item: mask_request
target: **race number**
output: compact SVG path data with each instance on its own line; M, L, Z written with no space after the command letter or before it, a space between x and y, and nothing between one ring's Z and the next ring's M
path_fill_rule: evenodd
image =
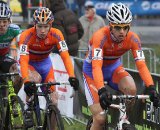
M146 59L145 58L144 54L142 50L138 50L136 51L137 57L137 59L142 60Z
M68 49L67 45L65 41L60 41L59 43L60 45L60 49L61 47L60 51L67 51Z
M92 59L100 60L103 59L102 56L102 49L100 48L95 48L94 50L94 54Z
M28 52L27 49L28 51L27 47L28 49L27 45L20 45L20 55L24 55L28 54Z

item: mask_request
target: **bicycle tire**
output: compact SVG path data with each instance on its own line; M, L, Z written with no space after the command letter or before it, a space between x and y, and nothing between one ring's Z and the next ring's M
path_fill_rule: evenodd
M54 128L56 128L53 130L64 130L64 127L63 120L60 113L59 109L54 105L53 105L49 106L50 113L49 111L48 115L46 112L45 122L44 120L44 125L46 128L46 130L52 130L52 128L51 124L53 123L54 124ZM52 122L53 120L54 122L55 123ZM46 127L45 125L46 123Z
M122 127L123 129L124 130L137 130L134 125L130 124L123 123Z
M4 106L5 108L4 104L4 100L1 96L0 98L0 130L4 130L5 124L5 111Z
M90 118L89 118L86 126L86 130L90 130L91 127L93 122L93 117L91 115ZM103 130L108 130L108 126L107 121L103 127Z

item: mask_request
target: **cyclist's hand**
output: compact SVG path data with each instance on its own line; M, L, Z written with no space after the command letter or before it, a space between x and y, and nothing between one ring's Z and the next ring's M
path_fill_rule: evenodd
M157 108L159 105L159 96L156 90L155 91L155 86L152 85L148 87L147 90L149 93L150 97L150 101L153 102L153 106Z
M69 77L69 79L68 79L70 83L70 84L73 88L76 92L77 91L79 87L79 80L77 78L73 77Z
M103 109L107 109L111 104L112 98L111 100L111 95L104 86L103 88L102 86L102 88L98 90L99 100L100 104Z
M37 90L37 86L36 88L35 82L28 81L24 83L24 90L29 97L33 95L33 92L34 94Z

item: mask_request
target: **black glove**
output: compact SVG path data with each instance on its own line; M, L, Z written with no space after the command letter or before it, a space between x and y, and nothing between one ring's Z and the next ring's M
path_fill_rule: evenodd
M37 86L36 88L35 82L28 81L24 83L24 90L29 97L33 95L37 90Z
M103 88L102 86L102 88L98 90L99 100L100 104L103 109L107 109L111 104L112 98L111 100L111 95L104 86Z
M159 96L156 90L155 91L155 86L152 85L148 87L147 90L150 96L150 101L153 102L153 106L157 108L159 105Z
M69 77L69 79L68 79L70 83L70 84L73 88L76 92L77 91L79 87L79 80L77 78L73 77Z

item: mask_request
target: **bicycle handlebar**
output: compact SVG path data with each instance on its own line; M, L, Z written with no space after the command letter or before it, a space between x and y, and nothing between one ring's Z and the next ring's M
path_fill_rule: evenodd
M70 83L68 82L50 82L46 83L36 83L36 87L46 86L50 87L48 86L57 85L70 85ZM72 87L72 95L71 93L70 98L74 97L75 93L75 92Z
M149 99L149 95L134 95L136 96L132 95L112 95L112 98L111 96L112 100L121 99L134 99L132 98L137 99Z
M112 95L111 99L112 97L112 100L121 99L150 99L150 96L148 95L134 95L136 96L132 95ZM151 102L150 109L150 111L147 111L147 114L150 114L154 111L153 102ZM115 104L111 104L110 107L119 108L119 106Z
M47 83L36 83L36 85L37 87L46 86L59 85L70 85L70 83L68 82L49 82Z
M148 95L134 95L136 96L132 95L111 95L111 99L113 100L120 99L148 99L151 97ZM150 114L154 111L153 102L151 102L150 109L150 111L147 111L147 114ZM115 108L120 109L120 105L116 104L111 104L110 106L111 108ZM102 114L104 114L104 112L99 113Z
M10 73L0 73L0 77L1 76L5 77L6 75L6 77L19 75L19 73L17 72L14 72Z

